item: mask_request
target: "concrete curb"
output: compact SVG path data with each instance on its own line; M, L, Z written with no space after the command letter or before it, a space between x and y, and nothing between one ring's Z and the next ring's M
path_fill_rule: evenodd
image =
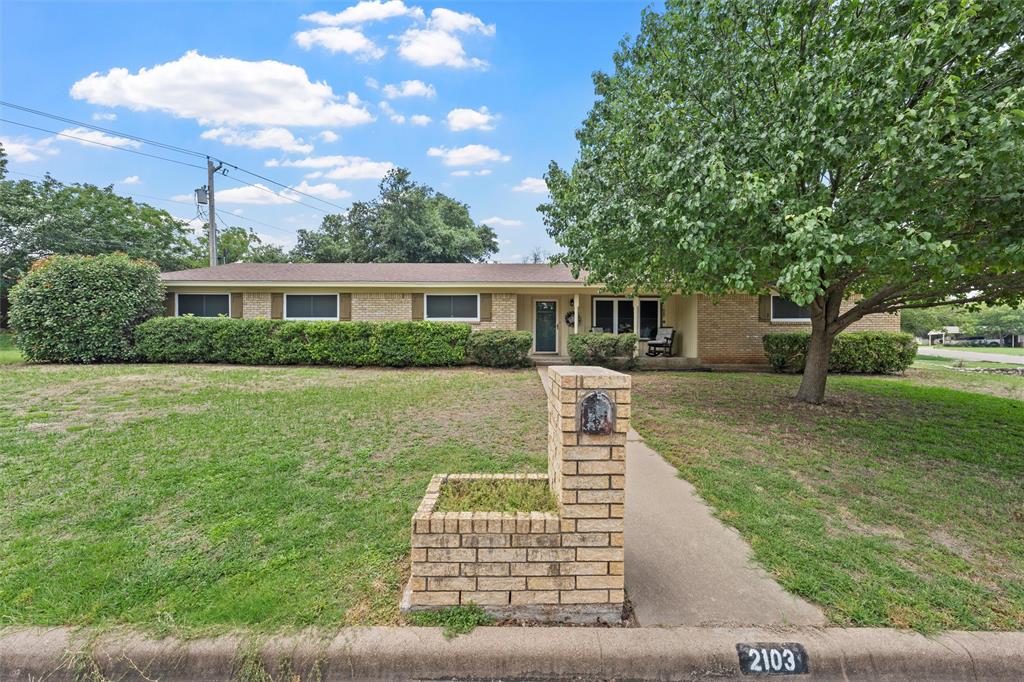
M486 627L447 641L437 628L348 627L333 635L305 634L261 639L240 635L185 641L169 639L155 640L129 631L111 632L91 640L84 632L67 629L0 629L0 682L38 680L106 679L111 680L211 681L256 679L251 670L259 661L274 680L369 680L462 679L655 680L750 679L738 671L737 642L800 642L808 652L810 674L798 677L809 680L1024 680L1024 633L949 632L930 638L911 632L880 629L801 628L538 628Z

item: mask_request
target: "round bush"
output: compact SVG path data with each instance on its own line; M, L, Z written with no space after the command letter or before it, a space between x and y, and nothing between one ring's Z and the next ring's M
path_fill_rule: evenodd
M533 342L532 334L526 331L485 330L472 333L469 338L467 349L467 355L471 361L479 365L484 366L507 368L516 367L525 367L531 364L529 355Z
M11 291L10 322L16 333L15 342L30 361L65 363L117 362L132 360L134 327L162 310L163 294L157 266L147 261L132 259L122 254L103 256L55 256L38 261Z
M912 334L885 332L845 332L837 335L834 340L829 362L829 371L836 373L898 374L903 372L915 361L917 346ZM773 369L780 372L803 373L810 341L810 333L805 332L767 334L763 338L763 347Z

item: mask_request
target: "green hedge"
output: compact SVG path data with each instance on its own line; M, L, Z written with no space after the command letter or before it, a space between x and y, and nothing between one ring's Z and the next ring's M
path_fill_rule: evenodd
M838 373L895 374L903 372L913 363L917 353L917 345L912 334L888 332L853 332L838 334L833 344L828 371ZM763 347L771 365L776 371L801 373L804 369L811 334L807 332L788 333L768 334L763 337Z
M465 361L470 327L464 324L428 322L312 322L257 319L203 318L186 316L155 318L140 325L136 331L136 353L141 361L166 363L207 362L252 365L281 365L302 364L347 366L418 367L458 365Z
M630 368L636 363L633 354L638 338L636 334L588 333L568 336L568 351L573 364L582 365L594 365L617 368Z
M164 304L157 266L147 261L132 259L122 253L102 256L54 256L37 262L10 292L10 323L17 333L15 341L27 359L38 362L75 363L116 362L131 360L133 356L133 336L138 324L159 312Z
M486 330L472 333L469 338L467 349L467 356L471 361L483 366L498 367L525 367L531 364L529 356L533 342L532 334L527 331Z

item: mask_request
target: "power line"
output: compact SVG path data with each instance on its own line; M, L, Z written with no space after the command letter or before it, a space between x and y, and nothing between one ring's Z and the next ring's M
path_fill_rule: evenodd
M25 112L79 126L152 145L180 153L205 158L206 155L200 152L134 135L117 131L107 128L31 108L0 100L0 106L4 106Z
M292 192L311 198L343 211L349 210L342 206L303 191L294 188L257 173L248 170L227 162L221 162L226 165L255 177L287 189ZM225 177L228 177L225 172Z
M300 200L275 191L263 186L249 182L223 173L223 177L268 193L286 200L321 212L325 214L330 214L330 212L324 209L304 202Z
M157 155L151 154L137 150L96 141L62 132L47 129L7 119L0 118L0 122L7 123L83 142L132 153L142 156L165 161L205 171L205 167L190 163Z
M344 211L349 210L342 206L268 177L210 155L197 151L100 126L0 100L0 105L37 115L144 143L180 153L202 158L215 158L224 165L295 193L310 198L337 209ZM63 133L57 133L53 131L43 131L78 139L84 139ZM103 145L113 148L128 151L135 151L113 145ZM310 206L313 209L328 213L322 209ZM228 177L226 171L221 171L222 176ZM277 193L273 194L292 200L287 197ZM7 121L19 125L25 125L11 121Z
M276 230L289 236L295 236L295 232L286 228L282 228L245 215L224 209L219 209L217 213L225 213L242 220L257 224L270 229ZM195 206L194 202L185 201L165 198L133 191L130 195L140 197L155 201L191 206ZM43 176L30 174L15 170L9 170L10 173L26 177L41 179L46 178Z

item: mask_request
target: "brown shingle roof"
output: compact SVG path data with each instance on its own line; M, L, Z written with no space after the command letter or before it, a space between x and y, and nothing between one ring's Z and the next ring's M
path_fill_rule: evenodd
M482 283L581 284L585 278L574 279L569 269L562 265L551 266L544 264L446 263L301 263L278 264L236 263L210 268L200 268L163 273L160 278L165 282L279 282L283 283L326 282L381 283Z

